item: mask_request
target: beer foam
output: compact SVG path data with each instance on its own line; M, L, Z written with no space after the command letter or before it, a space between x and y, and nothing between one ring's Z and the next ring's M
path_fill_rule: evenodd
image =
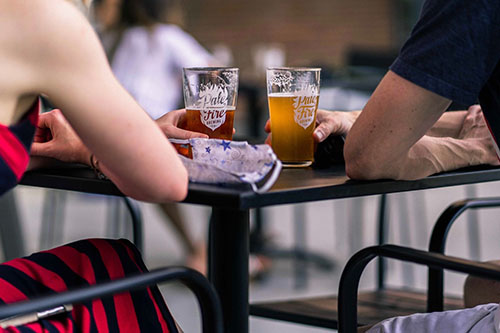
M298 91L300 92L292 93L274 93L268 94L268 97L273 97L286 98L302 96L310 96L319 97L319 94L303 94L305 93Z
M197 107L185 107L186 110L190 111L194 111L211 110L218 110L235 111L237 107L233 106L228 106L226 107L207 107L203 108Z

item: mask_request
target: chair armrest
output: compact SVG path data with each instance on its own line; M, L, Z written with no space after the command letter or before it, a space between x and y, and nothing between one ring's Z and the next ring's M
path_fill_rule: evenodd
M429 251L444 254L447 236L451 227L458 217L466 211L470 209L491 208L500 207L500 197L492 197L490 198L482 198L461 200L453 203L441 214L434 226L431 235L429 246ZM427 303L427 312L443 311L444 293L444 274L442 269L429 269L428 276Z
M55 308L60 306L69 304L80 303L94 299L112 295L121 292L139 289L162 282L177 280L181 282L189 288L195 295L197 299L201 310L202 320L203 332L211 332L222 333L222 313L220 301L213 287L203 275L196 271L182 267L169 267L154 270L140 274L131 275L124 278L51 295L31 299L26 301L0 306L0 319L23 315Z
M500 207L500 197L493 197L489 198L466 199L454 202L441 214L434 226L431 236L429 247L429 251L433 252L444 253L447 235L452 225L459 216L469 209L488 208Z
M339 325L339 332L346 333L355 333L357 329L357 302L359 282L362 273L367 264L376 257L386 257L415 263L425 265L431 268L448 269L454 271L491 279L500 280L500 268L496 265L488 263L480 263L469 260L444 255L395 245L383 245L369 247L361 250L351 257L347 263L342 273L339 286L338 303Z

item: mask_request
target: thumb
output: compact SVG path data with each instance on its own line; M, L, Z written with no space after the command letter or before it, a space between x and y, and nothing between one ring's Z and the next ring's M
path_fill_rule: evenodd
M269 118L266 122L264 129L266 133L270 133L271 131L271 126Z
M33 142L31 146L30 153L31 156L37 156L54 157L52 153L52 141L48 141L50 142Z
M318 125L314 131L313 134L315 141L319 143L323 141L331 134L333 130L328 122L323 122Z
M266 144L272 147L272 134L269 134L266 139L265 141L265 145Z

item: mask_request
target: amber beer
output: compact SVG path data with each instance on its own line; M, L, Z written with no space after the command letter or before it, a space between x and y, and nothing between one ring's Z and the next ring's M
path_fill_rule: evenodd
M186 122L181 126L185 129L206 134L212 139L232 140L233 132L234 115L237 101L239 69L235 68L213 67L204 67L200 68L183 68L183 89L186 113Z
M268 96L270 116L271 120L272 144L273 149L279 159L287 166L306 166L311 164L314 159L314 148L313 131L315 126L319 95L314 95L296 96L291 94L281 93L275 93Z
M191 108L186 108L186 124L185 128L191 131L207 134L211 138L228 140L232 140L233 132L233 127L235 107L230 107L227 109L223 109L203 110Z

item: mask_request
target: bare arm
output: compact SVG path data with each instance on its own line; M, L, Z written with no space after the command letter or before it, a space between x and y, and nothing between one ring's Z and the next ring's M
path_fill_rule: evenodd
M434 137L447 137L458 138L461 129L464 121L468 111L452 111L450 112L445 112L433 126L433 127L426 132L426 135Z
M360 115L361 111L332 111L318 110L317 120L318 125L314 132L315 139L318 143L322 141L331 134L342 135L347 135L355 121ZM462 127L467 111L455 111L451 112L445 112L431 128L426 133L426 135L436 137L450 137L457 138ZM480 108L477 104L475 107Z
M462 137L454 138L448 137L442 138L425 135L440 118L451 102L404 79L392 72L388 72L377 88L351 129L347 137L345 148L346 171L351 178L364 179L390 178L397 179L413 179L425 177L431 174L472 165L499 163L491 147L491 141L484 130L472 135L465 133Z
M17 46L19 50L17 57L21 57L22 63L21 70L31 73L24 88L33 91L45 93L62 111L64 115L83 142L96 156L104 173L126 194L141 200L154 201L181 200L187 193L187 174L174 149L168 142L159 128L120 85L112 74L102 49L91 27L82 15L70 5L58 0L32 0L28 2L21 0L17 5L26 8L18 8L20 12L26 12L22 21L32 23L25 26L20 26L22 38Z

